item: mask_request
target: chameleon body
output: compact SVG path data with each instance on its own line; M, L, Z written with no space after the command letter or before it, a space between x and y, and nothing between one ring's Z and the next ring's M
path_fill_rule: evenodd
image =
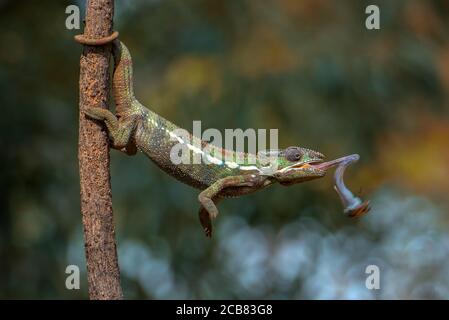
M117 39L113 44L114 69L113 80L113 93L116 105L115 114L106 109L100 108L90 108L85 112L88 117L104 122L107 128L112 147L131 155L140 150L165 172L182 182L202 190L198 197L200 203L199 218L206 235L210 237L212 233L212 227L211 220L218 215L217 202L226 197L232 197L246 195L274 184L290 185L322 177L326 174L327 169L338 164L339 161L323 162L324 156L320 153L303 147L291 147L281 150L271 150L267 152L271 155L275 154L275 166L264 166L259 156L247 153L240 153L215 147L213 153L205 154L203 150L211 145L191 135L187 139L177 133L180 128L144 106L135 98L133 88L133 79L132 58L126 46ZM208 159L208 163L194 164L174 164L170 158L170 153L175 145L183 144L192 155L197 154ZM225 159L239 159L244 159L239 162ZM249 159L256 159L256 163L249 163Z

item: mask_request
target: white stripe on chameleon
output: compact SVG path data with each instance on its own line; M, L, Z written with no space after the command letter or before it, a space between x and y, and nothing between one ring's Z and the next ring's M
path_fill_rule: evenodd
M200 153L200 154L204 155L203 151L197 147L187 143L181 138L166 128L165 131L169 134L171 138L177 139L178 142L182 144L186 144L189 149L196 153ZM227 161L226 160L225 165L231 169L234 169L239 168L243 170L255 170L261 172L262 172L260 169L255 166L248 166L242 167L238 164L234 162ZM223 161L208 154L207 156L207 160L212 163L218 165L222 165Z
M218 165L222 165L223 163L223 161L208 154L207 155L207 160L212 163Z

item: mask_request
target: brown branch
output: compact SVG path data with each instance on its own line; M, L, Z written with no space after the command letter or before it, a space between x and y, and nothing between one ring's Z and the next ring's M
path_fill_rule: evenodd
M111 44L101 46L85 46L80 61L80 82L79 147L79 161L82 222L83 222L89 293L90 299L122 299L123 295L120 283L120 272L118 264L115 239L109 166L110 166L109 149L107 136L101 125L86 118L82 111L89 107L107 107L109 88L109 65ZM84 36L91 39L102 38L111 35L114 6L113 0L87 0L87 9L86 14Z

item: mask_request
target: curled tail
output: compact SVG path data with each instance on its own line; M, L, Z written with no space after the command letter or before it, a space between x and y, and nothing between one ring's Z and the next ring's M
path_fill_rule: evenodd
M132 58L128 49L121 41L115 40L113 43L114 71L113 76L113 91L116 107L116 113L119 115L124 115L129 110L131 110L132 104L135 100L133 86L133 77Z

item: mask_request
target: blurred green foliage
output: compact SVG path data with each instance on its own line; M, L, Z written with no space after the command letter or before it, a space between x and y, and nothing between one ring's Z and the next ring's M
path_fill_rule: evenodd
M255 1L247 0L137 0L116 2L115 26L134 57L136 94L141 102L189 131L193 120L201 120L203 128L279 128L280 146L299 145L319 150L331 158L350 153L360 153L362 161L348 171L346 180L352 188L363 188L364 197L386 200L375 204L367 225L342 218L340 202L332 189L332 177L289 188L275 187L248 197L223 202L216 223L216 237L210 241L203 236L197 217L197 191L163 174L142 155L130 158L115 151L111 152L114 211L123 284L126 298L336 298L409 297L406 289L374 295L361 291L349 291L350 276L338 278L343 289L337 294L327 293L316 286L327 279L320 275L315 286L309 283L321 265L338 265L333 255L326 256L329 238L347 244L356 236L364 239L365 247L339 246L348 262L370 260L357 257L378 248L394 247L393 242L385 242L387 232L379 223L383 213L389 215L389 203L402 203L396 214L432 212L432 222L413 225L390 220L407 228L410 242L424 230L435 230L432 236L414 247L410 255L448 249L436 240L447 235L449 172L449 102L449 4L446 0L423 1L419 0L375 1L381 10L381 30L372 32L365 29L365 7L373 1L280 0ZM76 32L65 29L65 8L70 1L0 1L0 103L2 110L0 121L0 298L87 298L80 209L77 155L78 85L80 46L71 39ZM429 256L429 266L402 270L415 278L408 285L414 288L425 282L429 270L447 270L437 256ZM83 269L81 291L65 290L65 266L76 263ZM417 292L414 297L449 297L447 279L430 280L447 285ZM276 250L300 230L311 237L286 251ZM387 267L398 268L397 260L405 251L398 254L375 254ZM299 249L311 264L307 269L297 254Z

